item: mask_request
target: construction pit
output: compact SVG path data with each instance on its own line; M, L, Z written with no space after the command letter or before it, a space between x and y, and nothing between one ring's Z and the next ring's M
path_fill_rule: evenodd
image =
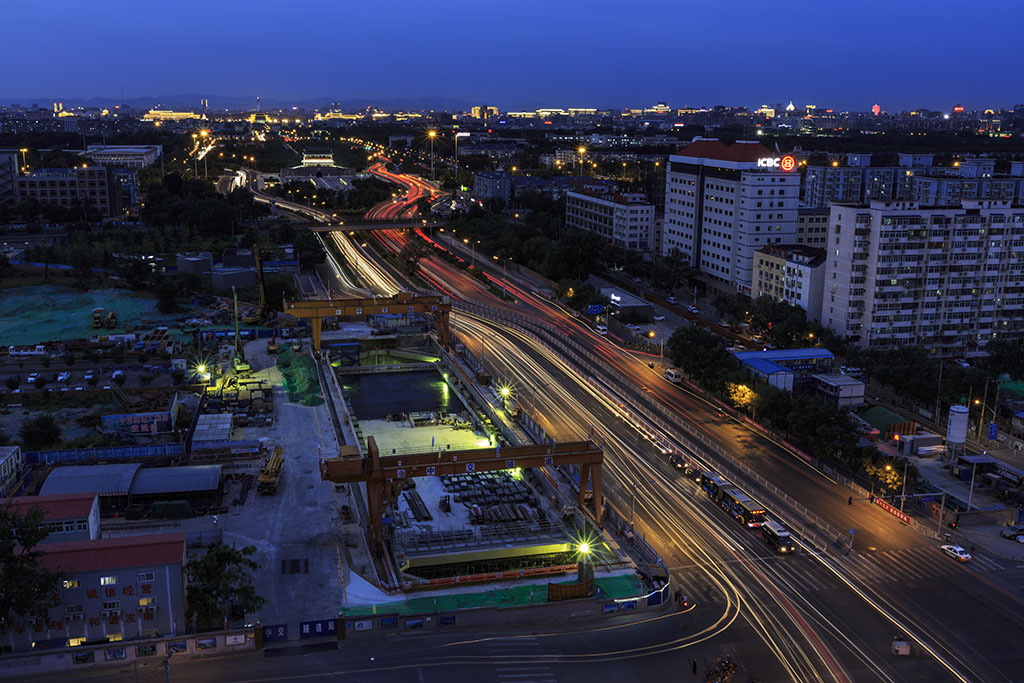
M493 425L498 416L485 405L487 395L453 384L447 373L424 357L405 357L400 353L376 359L376 367L331 365L345 396L340 409L359 446L344 445L342 458L324 463L324 477L338 482L335 488L353 492L368 550L379 547L373 566L377 574L350 581L343 613L362 614L360 602L391 603L389 609L409 612L414 596L428 590L433 600L450 598L461 606L511 605L547 602L549 586L588 587L574 597L639 595L650 587L636 573L637 562L593 522L593 511L579 507L580 493L573 487L569 464L523 467L515 464L526 446L536 452L521 462L543 463L546 446L508 444ZM361 474L379 466L383 472L376 483L331 477L335 464ZM380 514L380 530L375 534L373 518ZM372 502L379 491L383 493L379 507Z

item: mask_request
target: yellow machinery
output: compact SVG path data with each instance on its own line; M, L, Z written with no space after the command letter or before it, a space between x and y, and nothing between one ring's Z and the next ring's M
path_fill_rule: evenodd
M92 324L93 328L102 328L104 323L103 315L104 311L103 307L93 308L92 315Z
M257 492L261 494L272 494L276 492L278 483L283 469L283 447L275 447L272 453L262 465L260 469L260 473L258 477Z

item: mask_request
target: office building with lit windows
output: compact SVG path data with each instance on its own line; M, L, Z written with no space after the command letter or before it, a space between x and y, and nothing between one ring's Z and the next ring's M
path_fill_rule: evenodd
M642 194L601 194L570 191L566 193L566 227L593 232L615 246L632 251L647 253L652 252L654 244L655 210Z
M716 139L697 138L689 146L670 156L666 176L665 212L662 236L662 255L677 253L691 266L742 294L752 295L754 253L765 245L780 243L791 244L796 242L800 185L800 175L793 157L781 157L760 143L741 141L728 145Z
M912 201L887 202L875 201L866 206L835 204L831 207L820 321L845 338L858 348L891 348L906 345L922 345L937 357L960 358L979 354L993 338L1024 338L1024 208L1005 200L963 200L959 206L925 208Z
M60 573L56 593L57 605L48 612L49 624L44 621L23 620L12 623L0 637L0 654L69 647L106 641L112 643L184 632L187 626L185 618L185 579L183 570L186 559L185 532L47 543L38 547L43 553L39 561L43 568Z

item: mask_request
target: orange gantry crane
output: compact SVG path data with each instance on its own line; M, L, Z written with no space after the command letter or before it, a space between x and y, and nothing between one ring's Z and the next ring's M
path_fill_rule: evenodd
M393 297L349 298L291 301L284 301L284 312L292 316L306 318L311 321L313 343L316 350L320 349L321 340L322 320L328 317L347 317L386 314L430 313L434 316L438 332L438 339L442 346L447 346L450 335L450 321L451 301L449 296L419 296L406 292L400 292Z
M388 504L393 503L409 478L469 473L518 468L542 467L565 464L577 464L581 467L580 506L584 508L588 480L592 483L594 517L600 526L603 509L602 482L603 449L589 440L584 441L547 444L381 456L373 436L367 436L367 457L362 457L353 449L346 455L320 461L322 479L336 483L366 483L372 540L378 547L382 546L383 517Z

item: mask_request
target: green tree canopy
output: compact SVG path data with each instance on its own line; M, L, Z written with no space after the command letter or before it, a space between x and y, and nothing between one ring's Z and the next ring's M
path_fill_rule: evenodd
M261 568L251 558L256 551L255 546L247 546L240 550L224 545L216 545L201 556L187 562L186 569L189 584L186 617L194 622L199 630L219 627L226 616L235 608L240 609L247 613L256 612L266 601L257 594L251 579L251 572Z
M39 562L43 554L37 547L49 534L43 523L43 509L35 506L25 514L17 512L9 502L0 506L0 610L0 632L18 619L36 618L48 620L48 611L59 603L57 591L58 573L43 568Z

